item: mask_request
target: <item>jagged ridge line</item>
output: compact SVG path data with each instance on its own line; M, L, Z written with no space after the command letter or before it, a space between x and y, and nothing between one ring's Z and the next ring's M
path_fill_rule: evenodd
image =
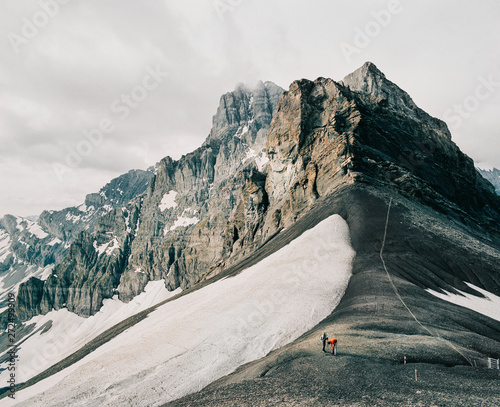
M434 333L421 323L405 302L400 294L391 277L388 271L385 261L383 257L383 253L385 246L390 212L392 204L393 198L391 197L389 202L386 220L383 240L380 252L380 257L387 275L389 281L393 289L394 293L416 322L420 326L432 336L443 341L451 348L459 354L472 366L474 366L469 359L450 341L444 338L437 333Z

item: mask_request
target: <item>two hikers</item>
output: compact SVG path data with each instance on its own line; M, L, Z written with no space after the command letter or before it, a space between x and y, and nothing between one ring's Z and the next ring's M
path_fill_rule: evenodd
M336 346L337 342L338 342L336 338L329 339L327 333L328 332L324 332L320 339L321 339L323 346L322 351L325 352L326 352L325 348L327 342L328 343L331 345L332 353L334 355L336 355Z

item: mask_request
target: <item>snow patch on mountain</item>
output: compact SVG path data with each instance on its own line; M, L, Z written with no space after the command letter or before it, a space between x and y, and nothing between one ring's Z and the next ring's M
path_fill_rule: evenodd
M9 234L2 230L0 230L0 263L6 260L7 256L11 253L9 249L11 240Z
M177 192L175 191L170 191L167 193L165 193L159 205L159 208L161 212L165 211L167 209L172 209L176 207L177 207L177 202L176 204L175 200L177 196Z
M266 154L265 151L263 151L259 153L254 150L250 148L247 153L245 158L243 162L245 162L248 160L253 159L257 165L259 171L262 172L264 168L264 167L269 161L269 159Z
M327 317L338 304L343 296L352 273L352 261L355 254L350 244L347 223L337 214L323 221L272 255L234 277L223 279L161 306L141 322L131 327L72 366L37 384L16 394L16 401L24 406L36 406L43 399L45 407L69 403L76 405L125 406L157 406L200 389L244 364L263 357L273 350L292 342Z
M57 244L61 244L63 242L58 238L56 237L48 243L49 246L53 246Z
M427 289L426 291L435 296L449 302L472 310L494 319L500 321L500 297L478 287L470 283L466 282L468 286L484 295L485 298L483 298L457 290L459 294L450 293L445 291L445 294L434 291L435 290Z
M125 206L124 208L123 206L122 211L124 213L124 217L126 226L126 231L127 233L131 233L130 216Z
M37 238L42 239L47 238L45 237L49 236L37 223L29 221L28 226L28 231L32 234L36 236Z
M176 220L173 225L169 228L165 227L164 231L164 235L165 235L169 232L181 227L187 227L191 225L194 225L200 222L200 219L195 216L196 217L189 217L181 215Z
M105 253L109 256L112 254L115 249L119 249L120 247L119 243L116 237L115 236L112 240L106 243L99 245L98 246L97 241L94 240L94 241L93 245L95 249L99 256Z
M199 223L200 219L196 215L198 211L190 207L183 210L181 215L176 218L173 225L169 227L165 225L164 232L164 237L170 232L175 230L181 227L187 227Z
M76 223L80 221L81 217L81 215L74 215L70 213L67 213L65 218L67 221L71 221L72 223Z
M84 203L80 205L76 207L76 208L82 212L86 212L87 211L87 207L85 203Z

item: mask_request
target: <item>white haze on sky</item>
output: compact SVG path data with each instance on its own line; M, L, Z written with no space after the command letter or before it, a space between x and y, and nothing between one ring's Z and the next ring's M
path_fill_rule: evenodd
M252 86L259 79L272 81L286 89L293 80L323 76L339 80L369 60L376 64L390 79L408 92L421 108L449 123L455 142L482 167L500 167L500 142L498 137L500 93L500 26L498 22L500 3L496 0L473 2L464 0L422 1L400 0L315 0L311 1L275 0L165 0L107 0L3 0L0 9L0 214L35 215L46 209L57 209L82 203L87 193L98 191L109 180L133 168L145 169L167 155L177 158L201 145L208 133L220 96L242 82ZM73 155L79 147L80 158Z

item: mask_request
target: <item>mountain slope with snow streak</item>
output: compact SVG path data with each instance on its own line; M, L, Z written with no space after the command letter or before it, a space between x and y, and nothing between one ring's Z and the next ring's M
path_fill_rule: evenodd
M449 302L472 310L494 319L500 322L500 296L495 295L472 284L466 283L469 287L483 295L483 297L481 297L457 290L458 294L452 293L444 290L444 293L442 293L429 289L427 291L437 297Z
M164 280L148 283L144 292L126 304L116 298L105 300L102 309L96 314L87 318L81 317L64 309L52 311L45 315L36 316L27 322L28 326L33 325L32 334L19 345L19 355L22 361L18 367L16 376L19 383L24 382L75 352L103 332L120 322L131 316L165 300L179 293L180 289L170 292L165 287ZM7 369L7 360L0 365L0 369Z
M42 399L45 406L98 406L148 406L159 405L198 390L241 366L291 342L329 315L342 299L351 275L352 260L355 254L350 244L347 224L340 216L335 215L326 219L275 253L236 276L222 280L161 306L144 320L113 339L71 367L16 394L17 405L36 406Z

